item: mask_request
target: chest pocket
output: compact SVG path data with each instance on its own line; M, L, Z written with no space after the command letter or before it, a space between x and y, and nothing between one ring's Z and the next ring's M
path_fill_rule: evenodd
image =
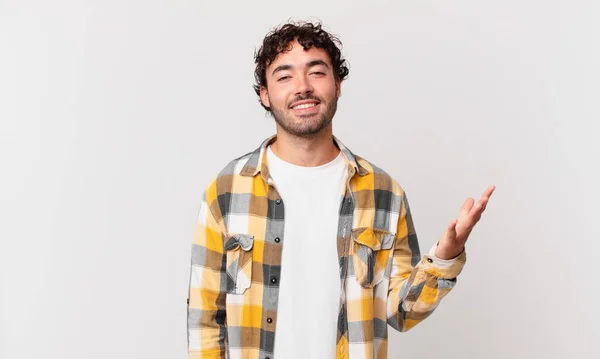
M252 277L252 250L254 243L254 236L246 234L232 234L227 239L224 246L226 253L227 293L236 294L243 294L250 285Z
M363 228L353 229L351 233L352 241L351 253L353 258L353 264L357 282L364 288L371 288L382 281L384 277L385 271L393 246L395 238L395 234L384 230L367 227Z

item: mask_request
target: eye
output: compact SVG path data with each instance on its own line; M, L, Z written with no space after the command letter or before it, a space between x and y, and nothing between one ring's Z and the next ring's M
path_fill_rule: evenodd
M318 76L325 75L325 74L324 72L316 71L311 74L313 74L320 75Z
M283 76L277 79L279 80L276 81L282 81L286 80L290 78L290 76L286 76L288 75L284 76Z

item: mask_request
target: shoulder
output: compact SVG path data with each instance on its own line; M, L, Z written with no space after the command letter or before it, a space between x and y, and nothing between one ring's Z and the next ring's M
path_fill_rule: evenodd
M242 171L247 171L252 166L249 162L254 152L249 152L230 161L217 173L206 187L205 190L205 196L208 203L217 200L219 196L222 196L232 191L233 183L241 177Z
M356 161L359 166L365 169L367 173L363 176L359 175L355 176L357 179L357 184L364 188L369 188L378 191L387 191L400 196L404 196L404 190L398 181L388 172L372 162L359 155L355 155Z

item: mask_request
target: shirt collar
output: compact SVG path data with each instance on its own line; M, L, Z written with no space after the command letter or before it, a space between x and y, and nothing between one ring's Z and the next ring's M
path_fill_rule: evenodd
M262 177L267 182L269 178L269 172L266 159L266 148L276 140L276 134L263 141L259 147L251 153L249 158L245 165L242 169L240 173L243 176L249 176L253 177L260 173ZM361 176L367 175L370 172L358 162L354 154L346 147L343 144L340 140L333 136L333 140L335 144L341 151L348 168L351 176L357 173Z

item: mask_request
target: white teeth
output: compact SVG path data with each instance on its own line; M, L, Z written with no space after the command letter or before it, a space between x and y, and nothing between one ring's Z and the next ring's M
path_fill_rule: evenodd
M317 104L315 103L306 103L308 104L303 104L293 107L296 109L304 109L308 108L313 107Z

